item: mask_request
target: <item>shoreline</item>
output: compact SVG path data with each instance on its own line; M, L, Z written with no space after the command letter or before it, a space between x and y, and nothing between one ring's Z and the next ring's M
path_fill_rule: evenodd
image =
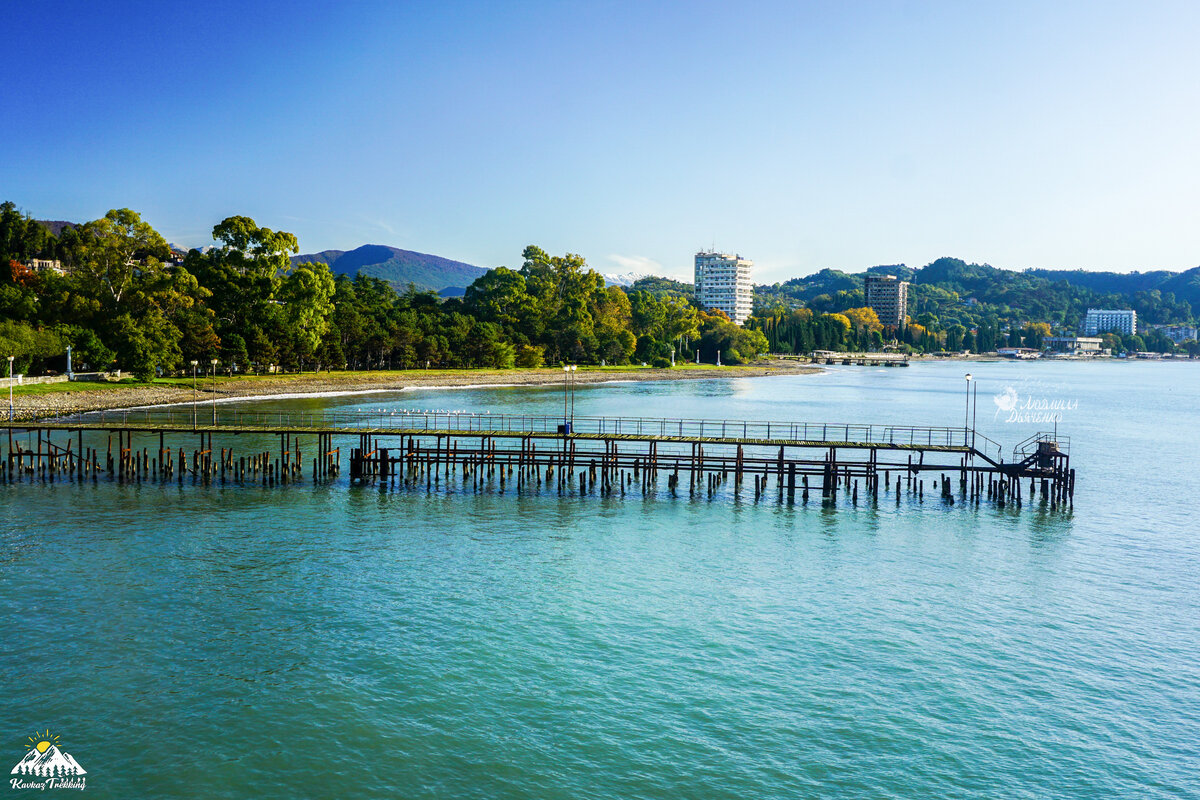
M230 378L219 378L215 390L210 380L206 388L203 379L197 383L196 393L202 403L222 403L279 399L296 399L403 391L414 389L438 390L479 388L559 386L563 381L561 368L523 370L491 370L403 371L368 373L328 373ZM51 391L21 394L14 397L14 420L92 411L177 405L194 401L191 383L158 383L131 386L98 385L84 389L73 383L70 391ZM815 374L825 370L813 364L773 364L703 368L679 367L674 368L582 369L575 372L575 385L621 382L671 381Z
M221 403L329 397L420 390L561 386L564 378L560 368L500 370L474 369L315 373L228 377L217 377L215 402ZM193 402L192 383L182 378L147 384L86 383L50 384L14 395L14 421L92 411L172 406ZM584 367L575 373L575 384L700 380L828 373L827 366L787 359L741 366L683 365L673 368L627 367ZM1031 363L985 354L965 356L913 357L910 364L960 362ZM212 381L201 378L197 383L197 396L202 403L214 403ZM1055 363L1133 362L1137 359L1046 359ZM2 409L0 418L7 419L7 409Z

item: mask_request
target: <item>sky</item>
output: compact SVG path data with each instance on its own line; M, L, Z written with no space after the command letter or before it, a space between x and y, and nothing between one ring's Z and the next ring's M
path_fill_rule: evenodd
M347 2L4 3L5 45L0 51L0 196L40 219L91 220L113 208L132 207L174 244L209 244L212 225L235 213L298 235L302 253L383 243L485 266L519 266L525 245L581 254L599 271L690 276L694 252L712 247L755 260L755 282L781 281L827 268L857 271L879 264L923 265L945 255L1012 269L1184 270L1200 264L1200 2L603 2Z

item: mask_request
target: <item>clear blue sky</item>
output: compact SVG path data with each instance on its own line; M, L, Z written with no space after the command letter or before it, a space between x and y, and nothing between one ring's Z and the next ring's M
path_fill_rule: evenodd
M1011 268L1184 269L1200 264L1200 2L1107 2L442 3L5 3L0 142L0 195L39 218L91 220L113 207L133 207L174 243L203 245L214 222L236 213L299 235L303 252L384 243L489 266L518 264L525 244L581 253L599 270L689 274L693 252L712 245L755 259L757 281L781 280L828 267L857 271L880 262L919 266L945 254Z

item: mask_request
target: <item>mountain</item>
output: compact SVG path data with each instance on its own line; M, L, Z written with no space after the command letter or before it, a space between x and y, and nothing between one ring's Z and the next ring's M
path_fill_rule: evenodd
M835 295L839 292L853 292L862 288L863 276L832 269L824 269L811 275L792 279L780 284L755 286L756 292L764 298L779 297L789 297L807 303L820 295Z
M602 276L608 285L613 286L630 287L639 280L645 277L649 277L650 273L640 273L630 272L615 274L603 274Z
M1194 306L1200 305L1200 266L1180 273L1163 270L1123 273L1086 271L1082 270L1065 271L1041 269L1030 269L1027 273L1053 282L1064 281L1072 286L1090 289L1103 294L1114 294L1131 295L1137 292L1158 290L1164 293L1173 292L1178 299L1186 300Z
M647 291L660 297L675 296L690 298L694 296L694 287L692 283L687 283L664 277L652 275L647 275L637 279L630 288L634 290Z
M40 224L48 229L56 237L61 236L63 230L69 227L79 227L79 223L59 220L35 220Z
M35 748L30 750L12 770L10 774L30 774L43 777L74 775L83 775L87 772L80 766L70 754L63 752L55 745L51 745L45 752L40 752Z
M64 231L69 228L81 228L83 224L75 222L60 220L34 220L39 224L48 230L55 238L61 238ZM173 252L185 255L193 248L172 242L168 242L168 248ZM213 249L212 245L198 248L201 252L205 253Z
M1158 287L1162 292L1173 292L1178 299L1186 300L1195 308L1200 306L1200 266L1180 273L1168 273L1169 277Z
M1155 289L1178 273L1163 271L1119 273L1111 272L1097 272L1082 270L1065 270L1031 269L1028 274L1054 282L1065 281L1070 285L1086 288L1103 293L1130 294L1137 291L1149 291Z
M868 274L892 275L903 281L911 281L915 274L915 270L902 263L894 265L882 265L870 267L865 271Z
M437 256L381 245L369 244L350 251L329 250L318 253L294 256L291 260L293 264L310 262L327 264L335 274L344 274L351 277L359 273L388 281L399 291L405 291L410 283L423 290L439 291L448 287L465 287L485 273L488 269Z

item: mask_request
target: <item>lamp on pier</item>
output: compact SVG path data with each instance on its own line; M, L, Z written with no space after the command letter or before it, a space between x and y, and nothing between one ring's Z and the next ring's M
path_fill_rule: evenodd
M10 430L11 429L14 415L13 390L13 367L15 356L11 355L7 357L8 362L9 392L9 413L8 417Z
M215 426L217 422L216 401L216 368L219 362L219 360L215 358L211 359L213 386L213 411L212 424Z
M198 360L191 360L190 364L193 370L193 430L195 430L197 426L197 374Z
M966 385L966 400L964 414L964 447L968 446L969 441L970 417L971 384L974 378L970 372L965 375Z
M563 364L564 378L564 433L570 433L573 420L573 377L578 365L573 365ZM570 403L568 410L568 398Z

